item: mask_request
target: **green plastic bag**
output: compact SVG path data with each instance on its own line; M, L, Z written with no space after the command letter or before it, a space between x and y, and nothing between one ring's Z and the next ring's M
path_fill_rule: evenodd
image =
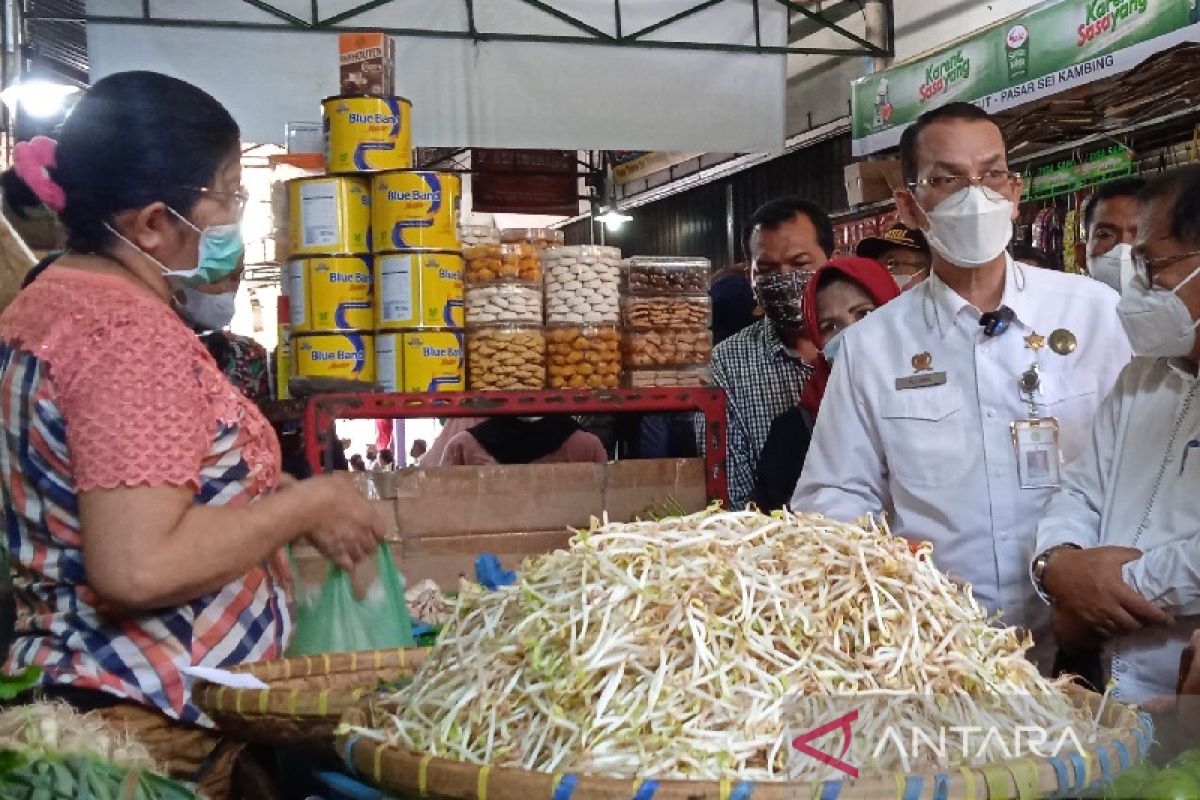
M288 657L334 652L349 652L414 646L403 578L396 567L387 542L381 544L374 562L361 564L353 576L330 562L324 582L319 587L303 586L293 558L293 574L297 577L296 629L287 653Z

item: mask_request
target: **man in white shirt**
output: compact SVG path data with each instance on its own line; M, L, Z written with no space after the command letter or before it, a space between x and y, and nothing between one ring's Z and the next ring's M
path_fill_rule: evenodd
M823 402L792 508L846 520L886 510L893 533L933 543L935 563L953 576L970 583L979 602L1011 624L1031 628L1040 643L1034 658L1049 668L1048 613L1027 580L1036 524L1058 478L1059 452L1070 459L1084 448L1095 411L1131 353L1115 316L1117 294L1097 281L1017 264L1006 254L1021 188L1020 176L1009 171L1003 133L985 112L966 103L952 103L925 114L905 132L901 145L902 170L909 189L895 194L903 224L923 230L933 249L932 276L846 331Z
M1055 631L1065 647L1105 641L1118 697L1133 703L1174 693L1180 653L1200 623L1200 428L1200 346L1194 329L1200 316L1200 168L1192 167L1157 180L1141 194L1145 204L1134 251L1134 278L1123 294L1118 312L1137 356L1126 368L1098 412L1089 446L1064 474L1064 486L1053 498L1038 526L1037 553L1031 568L1034 585L1054 603Z

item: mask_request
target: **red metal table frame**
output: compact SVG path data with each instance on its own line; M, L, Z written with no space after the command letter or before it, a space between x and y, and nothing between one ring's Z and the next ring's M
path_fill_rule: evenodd
M511 415L534 416L557 414L662 413L695 411L704 415L706 427L705 468L706 492L710 500L727 502L726 451L726 406L724 389L697 388L654 388L611 390L559 390L516 392L478 392L415 394L361 393L316 395L306 401L304 411L305 453L315 473L322 471L322 447L336 447L336 436L328 435L337 419L387 419Z

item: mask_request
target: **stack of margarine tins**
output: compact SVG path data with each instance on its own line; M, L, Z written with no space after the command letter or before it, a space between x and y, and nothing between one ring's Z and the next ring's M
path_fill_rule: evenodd
M372 247L374 255L375 305L375 351L377 379L383 390L416 393L465 390L463 253L458 226L461 186L456 174L403 169L378 172L372 178Z
M411 103L403 97L345 94L323 100L327 174L288 182L290 254L284 284L290 310L293 376L312 379L331 378L377 384L386 391L451 391L464 389L462 260L457 225L461 193L458 175L412 170Z

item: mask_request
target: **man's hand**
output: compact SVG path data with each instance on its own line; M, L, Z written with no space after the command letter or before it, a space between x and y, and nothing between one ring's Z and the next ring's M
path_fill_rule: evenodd
M1122 578L1122 565L1143 555L1139 549L1125 547L1106 546L1079 550L1063 548L1054 552L1046 566L1043 583L1059 610L1071 619L1070 635L1079 636L1085 630L1090 630L1091 634L1109 637L1138 630L1144 627L1172 623L1172 616L1152 604L1128 586Z

